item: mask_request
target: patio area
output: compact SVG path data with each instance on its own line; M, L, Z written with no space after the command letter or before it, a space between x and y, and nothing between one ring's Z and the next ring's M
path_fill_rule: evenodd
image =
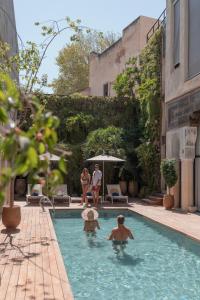
M0 294L0 300L15 299L20 300L25 299L68 300L73 299L69 282L67 277L50 216L47 207L44 213L41 208L36 206L27 207L23 201L22 206L22 221L17 231L13 233L6 232L2 224L0 226L0 273L1 277ZM179 231L195 239L200 241L200 216L196 214L185 214L175 211L166 211L161 207L150 206L144 205L140 202L134 202L127 206L122 204L113 206L106 205L102 208L127 208L155 221ZM80 209L79 203L73 203L67 209ZM66 207L58 207L58 209L62 209Z

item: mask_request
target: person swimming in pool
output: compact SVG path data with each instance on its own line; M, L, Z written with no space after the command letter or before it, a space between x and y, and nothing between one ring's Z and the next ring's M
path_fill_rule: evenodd
M133 235L130 229L128 228L124 225L125 219L126 218L122 215L119 215L117 218L118 227L114 228L111 233L109 237L108 236L108 240L110 240L118 242L125 242L129 239L134 239Z
M113 242L113 249L117 252L115 253L119 254L120 250L124 250L128 241L126 240L130 239L134 239L134 237L130 229L128 228L124 225L125 219L126 218L122 215L119 215L117 218L118 227L114 228L108 238L108 240L112 240Z
M84 220L84 226L83 230L88 233L94 233L96 232L96 228L100 229L99 223L97 219L98 219L98 212L95 210L91 208L86 208L82 213L82 217Z

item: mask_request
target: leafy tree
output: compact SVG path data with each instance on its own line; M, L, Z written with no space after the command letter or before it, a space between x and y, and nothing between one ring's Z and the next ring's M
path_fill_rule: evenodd
M35 25L40 27L41 31L41 35L45 38L43 40L39 45L31 41L27 41L25 45L20 37L21 47L19 53L14 56L10 55L10 46L6 43L0 41L0 71L9 74L14 75L15 79L19 74L20 80L20 88L23 92L27 94L32 93L32 91L41 90L42 87L48 86L47 78L47 74L39 75L39 71L45 57L48 49L53 42L56 38L61 33L66 30L72 30L71 40L76 41L80 35L84 33L84 31L88 32L91 30L84 26L81 25L81 20L72 21L68 16L64 20L56 21L52 20L47 23L48 24L36 22ZM61 28L60 21L65 21Z
M120 157L121 158L125 157L124 145L123 136L123 129L112 126L110 126L104 129L101 128L94 131L89 134L83 149L85 159L86 158L104 153L103 152L103 151L107 154Z
M44 111L39 102L35 97L27 96L20 94L17 88L7 75L0 73L0 122L2 126L0 128L0 153L2 158L8 162L8 165L1 169L0 180L0 203L2 203L4 199L4 192L11 179L11 193L10 206L13 207L14 197L14 187L13 189L14 178L19 175L24 176L29 175L29 179L34 183L40 183L45 184L45 180L41 174L48 174L48 178L49 186L53 188L58 183L62 182L62 172L65 172L65 165L63 157L59 162L59 169L54 169L50 171L50 162L48 159L44 160L39 160L39 155L48 152L52 153L57 142L57 138L56 129L59 124L59 120L48 111ZM12 119L13 111L21 111L24 105L28 105L31 110L33 118L33 124L26 131L21 129L15 120Z
M104 50L110 46L116 41L118 37L116 34L108 32L109 33L104 34L101 32L93 31L85 33L81 32L76 38L76 39L61 50L56 60L57 64L59 68L59 73L58 78L53 81L52 85L55 93L61 95L67 95L72 94L85 88L89 86L89 54L93 51L100 53Z
M67 138L68 142L73 144L75 143L79 143L83 142L86 138L90 130L91 131L93 126L94 129L95 118L91 115L82 113L78 113L80 114L77 114L68 118L66 122L66 124Z

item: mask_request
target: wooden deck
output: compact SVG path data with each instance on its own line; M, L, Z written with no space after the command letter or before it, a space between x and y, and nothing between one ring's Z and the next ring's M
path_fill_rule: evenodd
M46 212L42 212L41 208L35 207L22 207L22 221L17 231L12 233L6 232L2 225L0 228L1 232L0 237L0 273L1 277L0 294L0 300L13 300L34 299L38 300L42 299L49 300L69 300L73 299L69 283L66 274L62 259L49 215L48 209Z
M22 221L17 232L6 232L2 224L0 224L0 274L1 278L0 285L0 300L26 300L31 299L40 300L71 300L73 297L55 234L49 213L46 207L44 213L40 207L26 207L22 202ZM131 203L128 207L123 205L107 206L103 208L127 208L155 221L161 223L193 238L200 241L200 216L196 214L185 214L175 211L167 211L162 207L148 206L139 202ZM80 209L79 204L73 203L68 209Z

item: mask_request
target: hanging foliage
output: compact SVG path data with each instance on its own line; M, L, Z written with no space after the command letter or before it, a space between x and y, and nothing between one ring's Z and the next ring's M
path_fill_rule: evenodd
M161 102L162 98L161 91L161 57L162 35L162 30L158 30L151 39L140 55L138 59L134 58L129 60L123 73L119 74L115 83L114 88L118 95L123 96L129 96L134 95L138 102L138 108L137 112L139 117L137 118L138 122L137 126L140 140L140 144L135 151L138 159L138 166L141 173L142 182L144 186L147 186L149 191L159 189L159 184L160 172L159 168L160 162L160 143L161 121Z

